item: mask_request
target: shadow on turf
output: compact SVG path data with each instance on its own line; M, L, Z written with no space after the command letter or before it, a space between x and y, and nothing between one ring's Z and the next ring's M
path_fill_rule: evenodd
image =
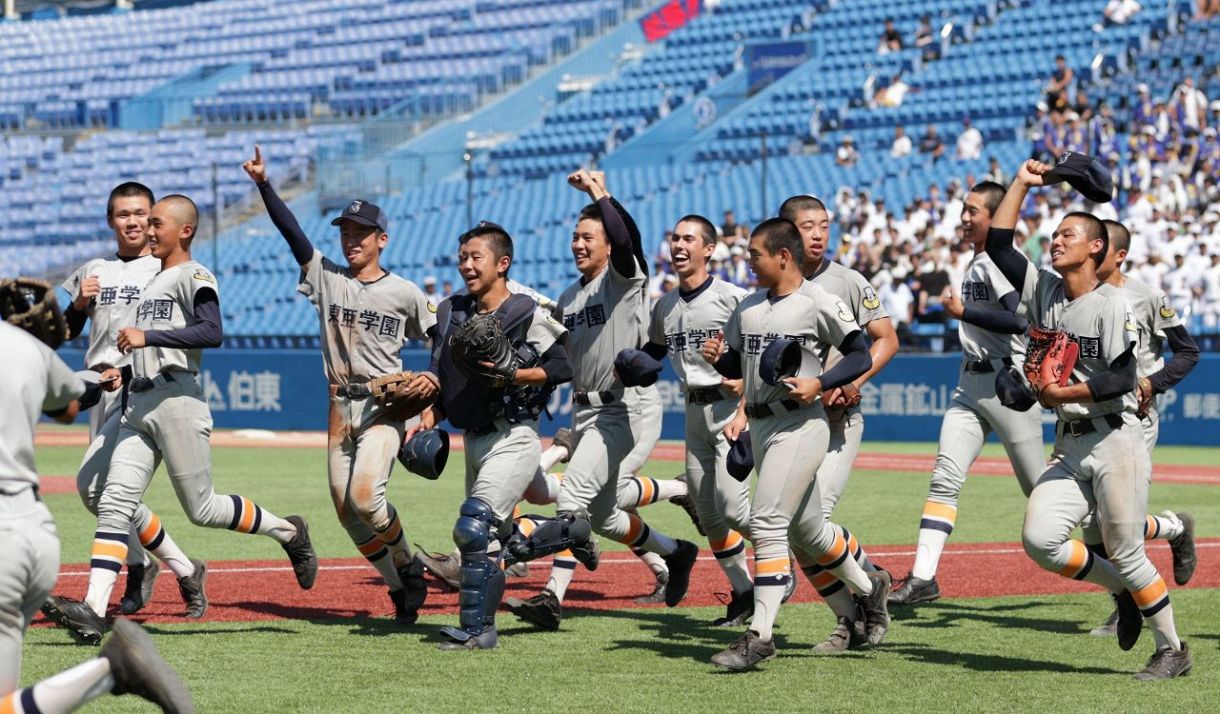
M390 615L375 615L365 612L354 614L349 610L339 610L323 607L292 606L262 601L241 601L228 604L242 609L292 620L303 621L318 625L348 627L351 634L370 636L387 636L423 632L427 626L423 625L407 625L396 623Z
M904 607L893 607L890 611L891 619L906 628L939 629L963 621L984 622L995 626L1076 635L1088 632L1094 626L1069 620L1019 616L1014 614L1050 604L1035 600L1018 604L975 605L954 601L942 601L920 605L916 608Z
M1064 663L994 655L986 655L934 648L927 645L908 643L906 644L887 644L882 646L885 651L902 657L908 660L925 664L946 665L983 672L1039 672L1111 675L1117 674L1129 675L1130 672L1101 667L1082 667Z

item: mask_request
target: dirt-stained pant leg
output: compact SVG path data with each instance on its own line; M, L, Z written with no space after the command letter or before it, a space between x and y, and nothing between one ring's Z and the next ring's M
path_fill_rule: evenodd
M60 547L55 525L50 513L42 503L36 500L32 488L13 495L0 495L0 550L4 555L0 559L0 699L16 690L20 681L23 634L54 586L60 559Z
M845 491L855 460L859 452L864 428L864 418L859 406L844 410L835 410L828 414L829 439L828 450L816 474L823 513L826 519L830 520L833 510Z
M685 464L688 488L695 502L700 521L709 541L713 543L724 540L731 528L748 537L750 512L749 480L737 481L727 471L728 442L722 431L736 414L737 403L728 399L706 405L688 404L686 408L685 432L686 452Z
M1133 592L1143 589L1159 578L1159 574L1146 555L1144 536L1151 468L1151 464L1140 424L1128 422L1123 428L1109 431L1099 438L1082 460L1082 466L1091 479L1096 503L1096 518L1109 559L1114 565L1127 588Z
M370 399L351 399L334 394L332 389L328 425L328 474L331 497L341 524L358 547L364 545L393 525L393 515L386 497L386 489L405 428L403 424L380 421Z
M1022 492L1028 498L1046 467L1046 454L1043 442L1042 409L1034 408L1024 412L1012 410L1002 405L995 391L995 380L992 374L969 375L976 408L994 432L1004 447Z
M557 500L557 511L561 513L587 509L594 529L601 535L621 542L628 534L631 519L617 506L617 487L619 467L634 445L635 439L627 408L620 403L598 407L576 407L573 422L574 451L560 488Z
M536 422L508 425L487 434L465 436L466 480L466 496L479 498L489 505L501 523L510 528L514 508L531 482L537 470L536 464L541 456L541 445L539 441Z

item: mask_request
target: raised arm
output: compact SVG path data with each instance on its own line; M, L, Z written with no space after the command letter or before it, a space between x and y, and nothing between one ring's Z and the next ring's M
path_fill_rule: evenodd
M604 183L604 173L581 169L569 175L567 180L570 185L586 193L598 206L606 234L611 248L610 261L613 268L619 275L629 278L646 273L640 234L629 214L611 195L606 189Z
M986 241L986 251L1011 285L1019 287L1025 285L1026 275L1032 264L1014 245L1014 234L1021 207L1031 187L1043 185L1043 175L1052 169L1049 165L1028 159L1021 167L992 218Z
M271 220L288 244L298 265L303 266L307 265L313 257L315 250L291 211L275 191L267 178L265 163L261 155L261 148L256 145L254 158L245 162L243 168L251 179L255 182L266 206Z

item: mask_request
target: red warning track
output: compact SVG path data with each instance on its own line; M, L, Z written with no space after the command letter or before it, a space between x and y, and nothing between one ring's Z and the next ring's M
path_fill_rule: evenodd
M247 621L277 619L328 619L386 615L393 611L378 575L364 560L355 558L324 560L314 589L301 592L286 561L213 561L209 567L207 589L210 605L205 621ZM950 545L943 556L938 581L945 598L1035 595L1098 591L1097 587L1045 572L1026 557L1018 543ZM579 570L564 605L567 611L642 608L633 599L652 590L654 579L646 567L628 553L608 553L596 573ZM728 588L712 556L705 551L697 564L685 606L721 606L716 594ZM172 577L164 571L157 583L153 602L134 619L156 622L189 622L180 616L181 603ZM1201 540L1198 544L1199 566L1190 588L1220 588L1220 538ZM875 546L869 549L872 558L897 576L907 572L914 558L913 546ZM525 597L537 593L544 584L550 568L543 562L534 565L528 578L510 580L506 596ZM87 566L73 565L61 570L57 593L80 598L86 586ZM433 582L423 614L456 614L457 595ZM1163 574L1172 572L1168 546L1159 541L1148 548L1154 563ZM802 582L793 601L808 602L818 598L808 583Z

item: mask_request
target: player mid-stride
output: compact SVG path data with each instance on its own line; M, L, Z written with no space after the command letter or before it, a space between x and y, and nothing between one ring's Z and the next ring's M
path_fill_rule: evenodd
M1088 157L1065 155L1056 168L1034 161L1025 161L993 217L985 249L1008 282L1022 292L1021 308L1035 326L1063 333L1071 346L1062 352L1079 351L1074 367L1066 357L1059 369L1070 378L1030 382L1040 403L1058 413L1053 457L1032 491L1026 512L1022 538L1027 552L1040 566L1062 575L1099 584L1117 596L1119 615L1116 627L1120 647L1126 651L1136 644L1145 621L1152 632L1156 648L1145 668L1134 675L1141 680L1168 679L1188 674L1193 664L1186 642L1179 638L1167 587L1145 552L1144 538L1151 463L1137 411L1137 330L1130 307L1119 288L1099 280L1097 270L1107 255L1109 237L1103 222L1088 213L1070 212L1055 230L1051 245L1052 271L1038 270L1014 247L1013 234L1021 204L1030 188L1050 183ZM1070 536L1091 515L1105 550L1104 556ZM1026 374L1035 363L1032 336L1026 357Z
M34 462L34 430L41 412L66 424L74 420L85 385L52 350L64 341L67 331L49 284L22 279L0 281L0 351L7 367L0 375L0 497L0 629L0 713L70 712L105 694L135 694L153 702L171 714L193 712L191 697L175 672L160 658L150 638L137 624L121 618L115 622L112 635L102 647L99 656L22 689L17 688L20 678L24 632L56 582L61 550L52 516L39 495L39 479Z
M339 519L361 554L376 568L386 582L398 622L413 624L426 597L422 563L413 558L396 508L386 498L387 485L405 428L404 420L395 418L373 398L369 382L402 370L400 351L408 340L429 337L435 332L435 309L416 285L382 268L378 259L388 241L386 215L376 204L354 199L332 224L339 227L341 245L348 267L333 263L314 247L271 185L259 147L255 147L255 156L242 166L258 187L270 216L302 270L299 290L318 309L325 372L329 383L328 471L331 496ZM421 373L409 385L422 394L435 395L434 377Z
M98 503L98 524L92 548L88 603L65 602L62 611L66 624L83 642L98 643L104 630L105 606L125 558L132 518L151 481L157 463L163 460L173 487L190 520L197 525L271 537L285 548L300 587L311 589L317 572L317 559L310 542L305 521L297 515L281 519L244 496L217 494L213 487L210 454L211 415L199 377L203 349L222 344L222 323L217 280L207 268L192 259L190 250L199 216L195 204L183 195L169 195L154 205L149 220L149 243L162 268L144 289L134 326L120 330L117 341L120 351L133 353L130 393L106 483Z

